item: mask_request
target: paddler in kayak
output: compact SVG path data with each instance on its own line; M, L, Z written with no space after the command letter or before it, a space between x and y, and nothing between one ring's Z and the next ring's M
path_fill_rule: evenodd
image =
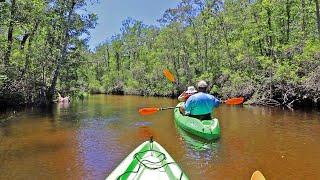
M200 120L208 120L212 119L211 114L214 108L219 106L220 102L220 100L219 100L213 96L207 93L208 84L204 81L203 80L199 81L197 85L198 93L194 94L189 97L184 105L180 107L180 112L185 115L196 118Z
M178 98L179 101L182 102L186 102L187 99L192 95L196 93L197 93L197 91L194 86L189 86L187 89L187 91L184 91Z

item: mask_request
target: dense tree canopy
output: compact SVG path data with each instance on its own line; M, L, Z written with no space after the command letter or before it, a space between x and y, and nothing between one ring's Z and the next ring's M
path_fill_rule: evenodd
M210 92L224 98L238 96L244 96L257 104L288 105L319 105L320 91L320 25L319 0L285 0L281 1L267 0L246 1L240 0L182 0L175 8L167 9L159 20L161 27L149 26L140 21L129 18L123 21L121 32L97 47L94 52L89 52L81 35L95 26L96 15L79 13L78 9L85 5L83 1L49 1L35 0L26 2L19 0L12 0L1 4L0 33L2 65L0 76L2 99L11 96L19 96L28 101L39 100L44 94L47 99L51 100L55 89L67 94L78 94L82 92L151 95L171 96L177 94L200 79L208 81L210 85ZM174 85L167 81L161 72L166 68L170 69L176 77L178 84Z
M134 93L146 95L171 95L173 87L176 94L188 85L194 85L198 79L206 79L211 84L211 93L217 94L224 97L243 96L250 98L252 102L263 104L284 104L288 105L308 103L318 104L320 85L318 81L320 69L319 1L294 0L278 1L268 0L246 1L241 0L233 1L228 0L224 1L182 0L176 8L166 10L159 20L163 27L159 28L145 25L140 21L128 19L123 22L122 32L109 41L96 48L96 52L90 55L90 59L95 60L95 65L91 66L89 86L92 92L117 92ZM164 68L169 68L175 75L180 85L175 87L166 80L161 73Z
M84 0L32 0L28 1L20 0L11 0L0 3L0 25L0 55L1 59L0 80L0 95L1 105L12 104L37 103L46 103L53 100L57 83L61 92L73 93L81 90L79 72L85 60L84 54L87 52L86 41L83 34L88 33L88 29L94 28L97 17L93 14L88 14L82 9L86 5Z

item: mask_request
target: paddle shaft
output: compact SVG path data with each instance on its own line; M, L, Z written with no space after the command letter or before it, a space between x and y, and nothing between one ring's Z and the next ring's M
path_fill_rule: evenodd
M147 115L151 114L164 110L173 109L177 107L166 107L160 108L154 107L150 107L148 108L143 108L139 109L139 113L142 115Z
M175 109L177 107L165 107L163 108L159 108L159 110L166 110L171 109Z

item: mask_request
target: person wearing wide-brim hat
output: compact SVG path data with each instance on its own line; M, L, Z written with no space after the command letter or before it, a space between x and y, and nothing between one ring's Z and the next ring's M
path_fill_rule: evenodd
M178 98L179 101L184 102L192 95L196 93L197 93L197 91L194 86L189 86L187 89L187 91L184 91Z
M220 102L220 100L211 95L207 93L208 84L204 81L202 80L198 82L197 87L198 93L195 94L189 97L183 106L180 107L180 111L184 114L198 119L201 120L208 120L212 119L211 115L213 111L214 108L219 106Z

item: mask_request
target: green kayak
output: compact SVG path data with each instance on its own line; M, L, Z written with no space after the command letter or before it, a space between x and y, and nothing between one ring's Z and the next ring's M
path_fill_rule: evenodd
M216 139L220 137L220 128L218 119L215 118L211 120L205 120L201 121L195 118L190 117L182 115L179 110L179 108L175 108L174 111L174 115L176 124L184 130L190 133L205 139L207 140L211 140ZM182 106L184 102L180 102L176 107Z
M177 164L161 145L154 141L150 140L143 143L139 146L126 157L116 168L105 180L126 179L135 179L139 180L146 179L157 179L162 180L177 179L186 180L188 179L187 175L183 172Z

